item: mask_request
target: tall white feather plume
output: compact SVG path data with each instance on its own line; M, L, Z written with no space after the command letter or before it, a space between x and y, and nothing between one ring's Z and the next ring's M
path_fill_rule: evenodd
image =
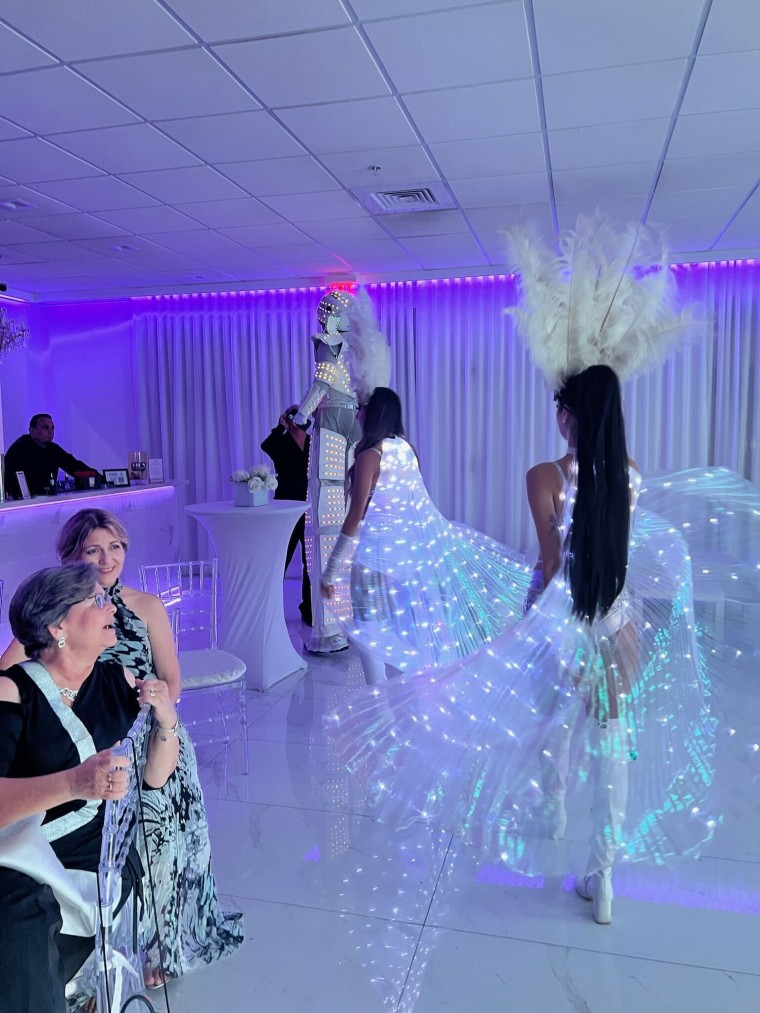
M676 311L676 281L667 263L667 255L662 233L654 227L635 224L619 227L599 216L579 216L575 230L561 233L558 254L547 245L537 231L525 226L516 226L506 231L510 267L519 274L521 304L506 311L513 314L536 364L552 384L595 364L607 364L623 379L645 371L661 361L694 322L691 309Z
M347 363L353 386L361 403L366 403L376 387L381 386L386 387L390 385L391 367L390 349L387 338L380 332L367 291L362 287L356 292L350 313L350 326L347 353Z

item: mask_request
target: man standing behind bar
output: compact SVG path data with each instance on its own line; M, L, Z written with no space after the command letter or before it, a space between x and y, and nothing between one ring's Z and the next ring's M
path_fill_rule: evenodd
M52 475L54 488L59 468L73 476L76 471L96 471L76 458L53 441L55 427L52 417L46 413L39 413L32 416L29 426L29 434L21 436L9 447L5 457L5 486L8 494L18 499L23 498L15 473L24 472L31 495L44 495L50 492Z
M274 494L274 499L307 500L307 487L309 438L303 430L294 424L293 417L299 406L293 404L280 417L277 425L261 444L261 449L272 459L279 484ZM297 546L301 543L302 575L302 598L299 608L303 621L308 625L312 626L311 589L305 554L305 518L302 514L295 526L288 546L285 567L286 571Z

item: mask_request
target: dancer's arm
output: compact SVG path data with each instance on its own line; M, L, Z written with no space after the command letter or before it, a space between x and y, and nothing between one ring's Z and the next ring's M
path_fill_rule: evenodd
M544 463L535 466L528 471L526 477L527 496L540 546L540 560L545 588L560 568L562 553L562 539L560 529L560 519L557 515L555 496L557 489L557 472L553 463Z
M362 452L357 458L354 467L350 506L339 536L321 577L321 595L329 600L333 595L333 585L340 565L350 552L379 474L380 464L380 456L373 448Z

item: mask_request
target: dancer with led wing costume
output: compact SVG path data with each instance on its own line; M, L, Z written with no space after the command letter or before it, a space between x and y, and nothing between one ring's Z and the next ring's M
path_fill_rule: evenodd
M572 444L560 489L540 481L530 497L542 544L541 577L526 616L480 652L428 677L390 681L348 699L326 721L345 763L373 789L377 815L396 825L421 818L454 832L492 858L532 877L555 868L566 816L592 805L591 853L585 874L576 880L579 894L592 902L596 922L611 921L613 860L649 859L659 864L674 854L697 853L719 821L709 808L717 749L725 744L712 705L709 676L694 620L690 554L686 542L670 522L635 507L640 479L627 454L618 380L648 367L690 323L690 316L671 310L674 282L659 235L638 225L619 233L600 219L579 219L577 231L563 236L560 259L528 232L514 230L510 236L512 256L521 277L523 303L516 316L536 361L554 385ZM549 495L554 531L545 510Z
M366 401L376 385L387 385L390 378L390 353L386 340L377 329L367 294L363 289L355 296L345 290L331 290L320 301L316 315L323 330L313 335L315 362L313 383L294 417L295 424L305 428L313 416L309 458L308 506L305 527L307 562L312 590L312 628L305 647L312 653L325 654L345 650L347 645L334 608L319 593L321 573L334 546L346 511L345 481L361 431L356 417L361 401Z
M404 437L401 404L396 392L378 385L362 413L363 436L356 449L356 462L351 474L350 509L322 577L322 595L332 600L343 562L353 556L350 578L350 603L344 599L337 610L349 638L359 651L367 683L375 684L386 680L386 664L398 673L411 674L440 667L477 651L520 617L531 573L522 560L485 535L446 520L435 507L425 488L415 450Z

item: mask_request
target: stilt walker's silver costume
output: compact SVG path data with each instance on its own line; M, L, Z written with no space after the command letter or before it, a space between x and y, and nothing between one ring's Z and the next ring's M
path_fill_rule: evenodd
M376 328L366 292L356 297L346 290L333 290L321 299L316 313L323 330L312 336L315 348L315 368L312 386L300 405L294 421L303 427L313 415L309 462L308 501L305 529L307 562L312 588L312 629L305 647L313 653L328 653L346 649L347 641L338 622L340 600L327 601L320 595L320 578L344 521L346 509L345 475L353 462L354 448L362 433L356 416L362 400L366 401L376 385L387 385L390 377L390 358L387 344Z

